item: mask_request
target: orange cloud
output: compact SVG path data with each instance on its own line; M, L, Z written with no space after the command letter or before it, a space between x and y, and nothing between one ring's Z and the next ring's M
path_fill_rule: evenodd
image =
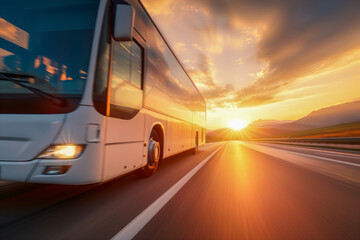
M151 14L158 15L168 15L173 13L173 9L172 4L173 6L173 1L171 0L142 0L142 2L146 5L147 9Z
M360 28L355 27L360 23L360 16L358 12L360 1L344 0L319 0L315 1L309 0L302 1L290 0L267 1L263 0L257 1L246 0L242 1L225 0L221 1L213 0L200 0L195 2L210 11L217 24L212 29L218 28L219 23L230 29L241 28L247 26L254 26L254 29L258 29L258 35L257 54L258 60L267 64L269 69L266 73L258 74L258 78L248 86L236 92L236 96L232 101L240 107L247 107L265 104L282 100L276 96L288 85L301 78L327 70L346 56L360 47Z

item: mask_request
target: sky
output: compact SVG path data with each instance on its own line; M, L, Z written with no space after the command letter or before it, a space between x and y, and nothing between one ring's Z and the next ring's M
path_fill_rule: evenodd
M239 119L248 123L260 119L285 120L295 120L321 108L352 101L360 100L360 27L359 0L194 0L142 0L142 1L168 42L207 101L207 129L227 128L229 120Z

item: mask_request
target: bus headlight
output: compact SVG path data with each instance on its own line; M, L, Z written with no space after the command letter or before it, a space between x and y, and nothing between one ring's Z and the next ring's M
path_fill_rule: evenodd
M65 145L53 145L37 156L37 158L46 159L72 159L77 158L81 155L85 148L85 145L73 145L67 144Z

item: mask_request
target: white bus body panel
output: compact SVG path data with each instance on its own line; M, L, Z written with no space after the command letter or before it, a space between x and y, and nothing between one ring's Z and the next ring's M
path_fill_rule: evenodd
M53 144L87 144L83 153L79 158L70 160L52 159L32 159L26 162L4 161L0 161L0 180L17 181L24 181L42 183L71 184L73 185L94 183L102 181L102 167L103 149L102 144L104 141L104 127L106 118L97 112L93 107L87 106L79 106L75 111L66 115L66 119L62 128L59 134L53 133L59 136L55 139L48 140L46 146ZM46 166L54 166L56 165L67 165L71 167L65 174L59 175L43 175ZM88 125L97 125L100 131L99 141L87 138L94 135ZM36 134L44 136L49 136L48 132L37 132ZM35 155L35 156L45 149L43 146ZM24 133L31 132L29 127L28 129L24 129ZM39 119L47 119L42 115L38 115ZM40 145L37 141L34 145ZM52 115L60 117L60 115ZM25 119L29 117L28 115Z
M145 113L145 109L142 109L135 117L129 120L118 119L118 118L107 117L106 137L105 141L104 178L105 181L143 166L143 156L145 148L144 143L144 131Z
M37 165L38 161L32 160L34 161L20 162L0 162L0 180L12 181L16 181L25 182L32 171L35 167Z
M183 134L182 129L183 122L179 120L169 118L167 126L166 139L168 140L167 143L165 150L165 156L167 156L181 152L183 148L181 142L179 141L181 138Z
M102 180L101 169L102 171L103 144L105 135L104 132L105 120L106 118L100 114L91 106L80 106L73 112L68 114L63 129L54 143L59 144L71 143L74 144L86 144L86 147L82 155L77 159L68 160L52 159L47 160L43 159L39 160L35 170L29 178L29 182L50 183L73 184L87 184L99 182ZM54 165L71 165L70 169L64 175L44 175L43 172L46 166L52 166ZM99 126L100 134L98 141L93 142L93 139L88 139L88 136L95 135L90 132L92 129L87 126L94 125Z
M106 181L136 169L143 166L143 156L144 142L135 142L133 143L123 143L111 145L107 145L105 149L105 159L104 176L104 180Z
M40 115L2 114L0 120L0 161L26 161L34 159L36 156L53 142L61 127L64 119L64 114Z

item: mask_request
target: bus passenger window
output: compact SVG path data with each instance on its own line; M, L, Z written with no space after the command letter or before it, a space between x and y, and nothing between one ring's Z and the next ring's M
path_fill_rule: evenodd
M110 103L110 116L125 119L130 119L136 115L142 107L142 98L143 94L141 88L142 88L143 50L134 40L130 42L113 42L113 52L112 69L111 80Z
M113 58L112 79L112 84L116 84L120 81L130 81L130 75L131 51L131 42L115 42L113 48Z
M132 51L131 70L131 83L140 88L142 88L141 79L142 81L142 49L134 42L133 41L132 47Z

